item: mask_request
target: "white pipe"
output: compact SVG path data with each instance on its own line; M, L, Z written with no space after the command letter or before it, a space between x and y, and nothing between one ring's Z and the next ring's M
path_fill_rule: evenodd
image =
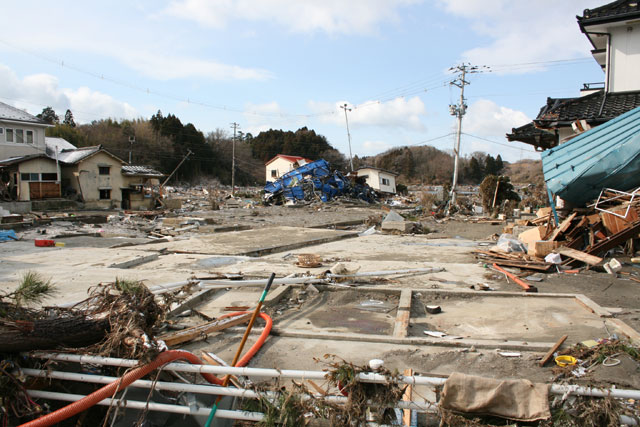
M193 409L189 406L165 404L158 403L106 398L96 404L106 406L117 405L123 408L158 411L182 414L196 416L208 416L210 412L210 408L201 408ZM30 397L73 402L80 400L87 396L83 395L35 390L27 390ZM265 415L261 413L244 411L222 410L216 410L216 417L221 418L233 419L251 421L261 421Z
M226 287L261 286L265 286L268 279L242 280L223 280L205 279L200 281L204 286L208 288L208 285L223 285ZM273 285L288 284L308 284L325 283L329 281L326 279L321 279L314 276L305 276L305 277L273 279Z
M137 380L129 385L133 387L181 392L186 392L213 395L219 395L257 399L264 396L270 399L276 399L280 394L273 392L264 392L258 393L254 391L245 389L240 389L233 387L223 387L204 384L190 384L145 380ZM91 383L108 384L120 379L116 377L58 371L51 371L26 368L22 368L21 372L28 376ZM400 409L409 409L421 412L430 412L435 411L436 406L428 402L408 401L399 401L395 406ZM333 403L344 404L347 402L347 398L343 396L325 396L320 398L324 401ZM307 400L315 397L306 395L302 399Z
M320 380L326 379L327 372L321 371L290 370L238 367L230 367L207 365L194 365L182 363L169 363L161 369L185 372L208 373L219 375L230 375L254 377L288 378ZM26 356L62 361L125 367L135 367L140 365L139 360L101 357L95 356L53 353L33 352L35 353L25 353ZM573 395L596 396L609 396L615 398L620 398L640 400L640 390L610 389L604 389L559 385L554 384L549 388L552 394L563 395L568 392ZM414 376L398 376L398 382L406 384L417 385L442 386L447 378ZM359 373L358 381L374 383L384 383L390 381L386 376L375 373Z
M336 274L330 273L326 277L333 278L365 277L393 275L402 274L421 273L425 274L430 273L435 273L445 271L444 268L437 267L435 268L423 268L413 269L393 270L383 271L363 272L348 274Z

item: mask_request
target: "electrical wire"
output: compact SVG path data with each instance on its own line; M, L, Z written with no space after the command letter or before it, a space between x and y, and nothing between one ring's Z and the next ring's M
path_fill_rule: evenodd
M462 135L470 136L470 137L485 141L494 144L499 145L513 149L518 150L534 153L538 153L536 151L522 148L507 144L499 142L485 138L475 135L464 132L462 132Z

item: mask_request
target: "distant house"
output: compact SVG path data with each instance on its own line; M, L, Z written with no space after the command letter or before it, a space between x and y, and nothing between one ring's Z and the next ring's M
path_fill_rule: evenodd
M109 152L101 146L79 148L74 150L64 150L58 154L58 160L64 164L62 171L62 178L63 186L73 189L84 201L85 207L94 208L120 208L122 200L122 188L127 189L124 176L121 172L122 167L126 162Z
M602 68L604 75L604 83L585 83L579 97L571 98L549 98L533 122L512 130L507 136L508 141L518 141L532 145L539 150L546 150L568 140L586 130L604 123L622 114L640 106L640 80L637 73L640 68L640 8L638 0L618 0L597 8L583 10L583 16L577 16L579 27L593 46L591 52L595 60Z
M54 160L44 154L31 154L29 155L19 156L6 159L0 160L0 172L2 176L0 183L2 186L3 196L9 199L19 201L27 201L61 197L61 189L58 166Z
M265 166L266 168L266 182L274 181L286 173L312 161L303 157L297 156L278 154L267 162Z
M143 166L138 166L126 165L122 167L122 174L124 178L124 185L122 189L122 201L121 205L123 209L146 210L155 208L156 198L159 194L160 179L165 175L149 167Z
M0 103L0 159L6 159L29 155L44 154L46 150L45 143L45 129L51 126L42 120L21 110L1 102Z
M366 183L375 190L380 192L394 194L396 193L396 178L399 174L374 167L363 167L356 170L357 178L364 178Z

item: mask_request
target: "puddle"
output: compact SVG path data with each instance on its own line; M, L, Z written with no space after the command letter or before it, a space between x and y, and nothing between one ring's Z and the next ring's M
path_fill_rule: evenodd
M204 268L213 268L222 266L231 265L247 259L246 257L228 256L217 256L215 257L205 258L197 261L196 264L197 265Z

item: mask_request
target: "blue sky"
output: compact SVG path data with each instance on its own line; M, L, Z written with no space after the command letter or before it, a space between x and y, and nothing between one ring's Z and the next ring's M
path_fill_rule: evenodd
M533 119L548 97L577 97L583 82L603 82L603 73L590 55L591 46L578 27L575 16L607 1L577 0L205 0L79 2L57 1L4 2L3 15L15 18L4 21L0 33L0 100L36 114L49 104L61 115L69 107L79 123L104 118L148 118L157 111L176 114L183 122L191 122L205 133L220 128L230 132L230 122L238 122L244 132L258 133L269 128L291 130L306 126L326 136L331 144L348 155L344 113L338 106L348 103L353 154L373 155L395 146L429 144L445 150L453 148L455 120L449 113L449 104L457 102L459 89L447 83L455 77L447 70L463 62L489 67L487 72L471 75L466 90L468 110L463 123L462 156L481 150L511 161L539 157L528 145L507 143L504 133Z

